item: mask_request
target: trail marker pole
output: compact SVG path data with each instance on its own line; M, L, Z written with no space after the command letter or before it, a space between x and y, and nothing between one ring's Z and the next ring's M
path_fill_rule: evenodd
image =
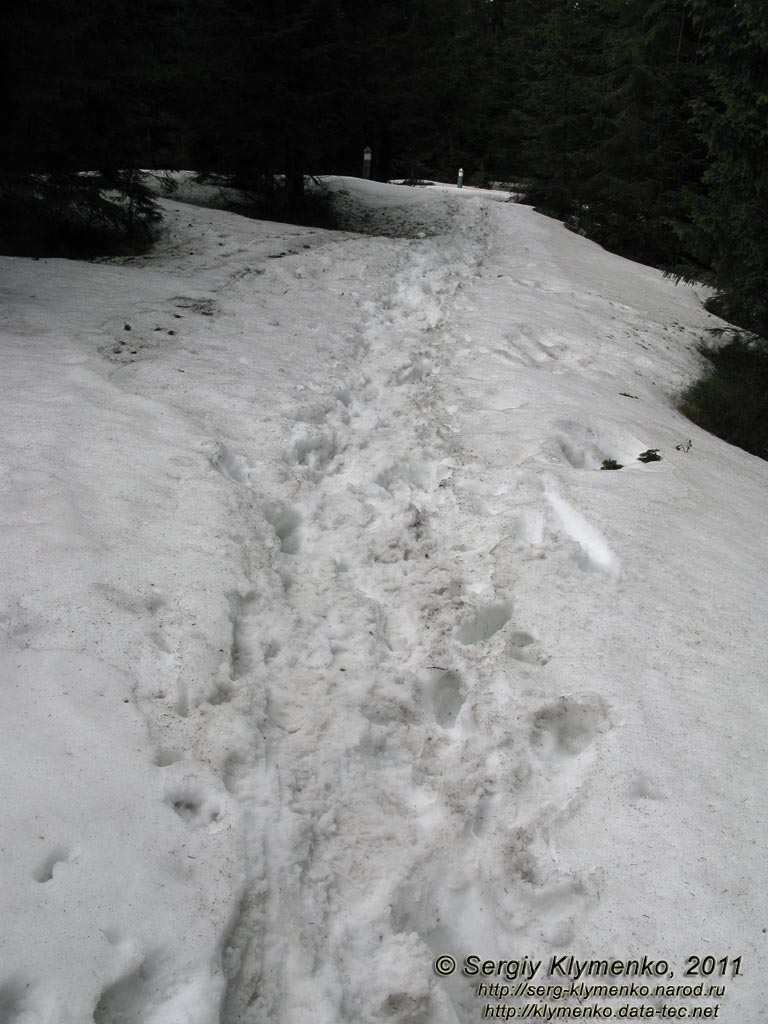
M366 147L364 150L363 161L363 168L362 175L364 179L371 179L372 151L370 147Z
M463 186L464 172L463 168L460 168L458 174L457 188L461 189Z

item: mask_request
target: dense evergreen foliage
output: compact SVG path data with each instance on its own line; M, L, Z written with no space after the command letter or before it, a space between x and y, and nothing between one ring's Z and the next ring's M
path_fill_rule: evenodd
M680 0L594 0L577 4L555 5L542 20L527 100L528 163L537 183L530 193L541 209L550 209L614 251L657 264L677 264L684 256L675 229L685 222L684 189L696 185L701 175L703 150L690 123L690 101L701 75L691 20Z
M153 158L172 154L173 119L163 100L172 90L173 67L165 64L162 56L183 34L177 6L165 0L140 0L128 6L115 0L74 0L64 6L51 0L33 0L4 10L0 25L4 45L0 71L5 101L0 110L0 247L14 251L67 253L107 250L125 238L145 239L158 212L138 170Z
M712 268L712 278L720 293L720 312L768 337L768 6L761 0L687 0L702 37L701 56L707 70L707 87L693 98L694 124L708 151L702 190L692 196L690 205L693 221L689 237L701 261Z
M705 348L704 353L711 362L711 369L684 391L680 407L682 412L703 428L761 458L768 459L768 343L757 337L739 335L724 346L716 348Z
M360 173L363 146L373 147L375 177L453 177L462 165L468 182L526 179L531 202L617 252L714 283L726 314L763 333L768 325L768 207L768 9L762 0L324 0L141 0L128 5L113 0L29 0L0 14L4 54L0 68L6 96L0 115L0 246L6 250L78 247L87 238L147 233L157 212L137 169L148 166L185 166L226 176L249 190L278 216L303 217L307 174Z

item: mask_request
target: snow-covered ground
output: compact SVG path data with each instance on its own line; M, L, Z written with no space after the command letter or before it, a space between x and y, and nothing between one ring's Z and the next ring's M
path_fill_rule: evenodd
M498 1003L521 1015L524 1006L709 1009L731 1024L768 1020L766 801L768 737L766 598L768 465L702 432L674 410L674 394L701 369L695 345L713 323L695 291L611 254L497 193L390 186L336 179L353 233L275 225L164 199L167 233L151 255L110 264L0 259L2 466L0 944L0 1020L5 1024L472 1024ZM479 982L513 984L509 965L483 976L461 973L466 956L518 962L536 984L649 984L649 997L477 995ZM670 962L665 977L636 977L549 973L552 956ZM660 985L725 985L725 996L653 995ZM690 957L716 957L715 974L684 976ZM456 973L442 978L432 965L443 954L457 959ZM661 461L637 461L650 448Z

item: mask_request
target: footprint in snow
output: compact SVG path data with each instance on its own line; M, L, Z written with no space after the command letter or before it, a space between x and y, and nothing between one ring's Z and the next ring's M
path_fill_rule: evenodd
M283 554L290 555L297 555L301 547L301 539L300 535L301 517L297 511L287 506L281 505L275 505L265 511L265 517L273 528L280 544L280 549Z
M465 689L460 675L454 671L435 670L435 678L431 685L431 703L436 723L446 729L452 728L455 724L465 700Z
M402 386L406 384L415 383L421 380L432 371L432 362L427 356L414 356L411 362L397 370L393 375L391 381L395 386Z
M531 741L534 748L544 755L577 756L588 748L598 736L610 730L613 724L607 702L597 694L583 694L576 696L563 696L556 701L541 708L534 714L531 729Z
M178 762L183 759L184 754L180 751L165 748L161 748L156 751L154 758L154 762L156 766L161 768L168 767Z
M57 873L57 867L61 864L66 863L72 859L72 855L65 847L57 846L50 851L43 860L33 874L34 879L39 883L47 883L55 879Z
M299 438L286 456L286 461L290 464L297 465L307 470L314 479L319 480L331 465L337 454L337 446L334 438L320 434Z
M249 476L251 468L243 457L232 452L224 445L220 443L209 457L212 466L224 477L232 482L249 486Z
M0 1020L5 1024L13 1024L17 1022L35 1021L40 1019L30 1006L30 984L25 982L18 978L12 978L0 983Z
M510 605L506 602L497 602L478 609L467 615L459 626L457 635L460 643L464 645L472 645L483 642L489 639L505 626L511 615Z
M156 987L160 970L160 955L148 955L140 965L122 978L104 989L95 1008L93 1015L93 1024L124 1024L124 1022L146 1020L157 998Z
M548 655L543 652L533 636L527 632L519 629L511 632L508 639L507 650L510 656L518 661L530 664L544 665L548 663L550 659Z
M253 622L258 610L258 596L254 590L243 594L236 592L228 594L229 608L229 616L232 632L228 655L229 665L228 673L230 684L235 682L253 669L255 661L252 638L255 631ZM217 688L209 699L209 703L225 703L233 698L235 691L234 687L220 681Z
M634 774L630 782L629 789L629 797L632 802L657 801L662 801L666 799L666 795L659 787L654 784L646 773L639 771Z
M165 796L165 802L190 828L204 830L210 833L220 832L227 825L225 817L223 801L216 794L207 794L199 786L190 785L173 789Z

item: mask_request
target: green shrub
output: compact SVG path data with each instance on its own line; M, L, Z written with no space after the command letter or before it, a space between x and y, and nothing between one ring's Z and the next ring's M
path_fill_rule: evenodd
M86 258L144 251L151 246L162 214L140 171L127 170L104 172L41 174L0 172L0 253L8 255Z
M700 379L687 388L681 397L679 407L686 416L704 429L728 442L764 459L768 459L768 342L752 335L739 335L721 348L702 347L701 351L712 364L711 369Z

